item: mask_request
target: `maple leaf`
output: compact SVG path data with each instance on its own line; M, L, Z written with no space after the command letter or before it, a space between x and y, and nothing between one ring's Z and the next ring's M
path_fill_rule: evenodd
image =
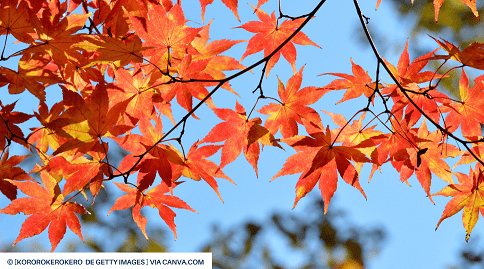
M2 5L0 8L0 35L6 35L11 34L19 41L29 44L34 41L32 36L34 32L30 22L29 9L28 4L24 1L12 0L6 0L2 1Z
M110 173L112 174L110 166L102 160L105 159L108 148L108 144L106 143L101 144L97 144L87 153L92 160L90 160L83 156L68 156L65 158L62 156L57 156L49 160L40 170L49 172L51 176L55 177L59 181L64 177L66 181L62 193L65 197L75 191L83 191L85 186L89 186L92 194L95 197L98 193L104 179L104 175L108 176Z
M322 127L320 116L315 110L307 106L317 102L327 91L320 88L312 87L306 87L301 89L303 66L296 74L291 77L287 83L287 88L285 88L283 83L278 79L278 93L281 100L280 104L271 103L261 108L258 112L269 116L264 125L274 136L280 128L283 137L286 138L294 136L298 134L298 128L297 123L302 124L302 118L315 125Z
M431 179L431 172L443 180L449 183L453 183L452 172L446 162L441 159L449 157L455 157L463 153L453 145L445 143L438 143L438 141L442 141L442 135L440 131L435 131L429 134L427 127L425 118L419 129L412 129L408 134L408 138L411 139L414 146L405 149L408 158L401 156L401 160L393 162L394 166L400 173L400 177L401 181L406 181L415 172L417 178L423 188L433 203L430 193ZM397 166L398 162L401 166Z
M319 75L330 75L342 77L344 79L338 79L331 82L331 83L324 87L324 89L331 90L336 90L347 89L342 99L335 104L337 104L360 96L363 94L368 98L373 95L374 89L376 88L376 84L374 81L372 84L372 80L368 74L361 66L357 65L350 58L352 65L352 71L354 75L350 75L342 73L326 73ZM379 90L383 87L379 84Z
M119 137L113 138L120 146L127 150L132 152L122 160L118 168L119 171L126 172L139 160L138 156L145 153L149 149L151 149L149 153L143 159L133 170L139 171L137 185L138 189L144 190L153 184L157 172L168 187L172 187L172 182L177 180L173 178L172 164L180 165L184 164L176 151L172 148L162 144L157 144L152 150L151 147L160 141L164 134L162 133L163 127L162 122L160 117L153 118L155 125L154 127L148 118L142 117L138 123L138 125L141 135L135 134L129 134L124 137Z
M99 83L88 98L84 99L78 94L67 89L61 85L64 99L64 105L66 108L64 122L56 121L56 126L52 126L57 134L71 139L54 151L54 155L70 150L76 149L76 151L86 152L92 149L99 142L98 139L102 137L115 137L125 133L133 127L118 124L118 121L126 109L127 101L110 106L107 92L104 83Z
M433 39L449 54L447 55L437 55L426 58L429 60L435 60L442 59L446 60L451 59L455 60L461 63L466 66L472 67L477 69L484 70L484 44L474 42L462 51L460 51L459 46L456 46L449 42L441 38L443 42L429 35Z
M5 208L0 211L3 213L13 215L17 214L21 212L27 215L31 215L24 222L18 236L13 245L26 238L34 236L41 233L50 225L48 232L52 248L52 253L64 236L66 229L66 225L77 235L83 240L80 223L78 218L74 213L81 214L89 213L83 206L74 202L70 202L64 201L64 197L56 180L48 172L42 172L41 176L44 187L35 182L27 181L22 182L16 181L9 181L24 193L31 197L27 198L19 198L13 201Z
M118 188L127 194L118 198L108 213L108 215L115 210L123 210L133 206L132 213L133 219L140 229L148 241L148 237L145 230L146 230L147 219L141 215L140 209L143 207L148 206L158 209L160 217L161 217L173 232L176 240L177 236L176 231L176 226L174 222L174 218L176 215L168 206L177 208L186 209L196 213L198 213L194 210L183 201L177 197L170 195L163 195L171 190L163 182L145 193L137 189L124 184L113 182Z
M214 177L226 179L235 185L235 183L227 176L223 172L216 164L209 160L205 159L215 154L222 146L220 145L209 145L198 148L199 140L193 144L185 158L181 153L177 151L180 157L183 158L183 165L178 165L174 170L174 179L178 178L183 175L196 181L200 181L202 179L209 184L223 202L223 200L219 192L217 183Z
M420 72L427 64L429 60L430 55L431 55L437 50L435 50L417 58L411 64L410 61L408 51L408 39L405 46L405 47L400 57L398 62L397 67L388 62L384 58L384 61L391 71L399 83L404 87L409 84L418 84L430 81L433 79L439 79L443 77L443 75L436 74L432 71L428 71ZM382 90L382 93L392 93L398 88L395 84L391 84Z
M376 125L364 128L362 123L366 115L366 112L362 113L359 120L354 120L352 124L347 121L343 115L336 114L332 113L322 110L322 111L330 116L334 123L340 127L332 130L332 135L334 135L337 143L341 141L343 146L359 148L361 152L365 153L368 157L374 151L383 134L381 131L374 130Z
M49 64L50 58L40 54L24 54L20 60L18 66L18 72L5 67L0 67L0 74L9 84L8 88L10 94L19 94L27 90L41 101L45 101L45 87L51 84L62 82L63 81L52 72L53 65Z
M28 120L33 116L25 113L16 111L12 112L16 105L17 101L11 104L5 106L0 102L0 108L1 106L0 115L0 149L3 150L7 144L7 140L12 140L20 144L25 145L24 140L24 135L22 131L16 124L22 123Z
M108 89L110 99L113 104L128 101L125 113L138 120L143 117L151 118L151 114L155 112L153 100L155 96L161 94L153 88L150 83L151 75L144 76L138 64L137 64L132 72L121 68L115 71L116 82L113 87ZM167 116L172 120L171 108Z
M237 9L238 4L238 0L222 0L222 1L233 13L236 17L239 22L240 22L240 20ZM213 3L214 0L200 0L200 2L202 10L202 22L204 22L204 17L206 9L206 6ZM256 9L257 9L269 0L258 0L258 4Z
M270 16L262 10L252 6L260 21L252 21L235 28L242 28L250 32L257 34L250 39L246 49L241 59L241 61L247 56L258 52L264 49L264 57L266 57L270 54L288 38L302 23L305 19L286 20L279 24L274 11ZM294 73L296 73L296 67L295 63L297 54L294 44L305 45L311 45L322 48L313 42L303 33L299 32L291 40L268 61L267 66L267 71L266 76L268 76L272 68L279 60L281 53L287 61L291 64Z
M72 48L73 44L81 42L84 35L72 35L80 30L84 26L87 19L92 14L71 14L67 16L64 16L67 10L67 5L60 4L59 0L54 0L47 3L48 8L44 9L39 19L36 15L30 16L31 23L37 35L36 39L42 42L34 42L28 49L18 52L23 54L30 53L48 54L60 68L70 59L74 57L69 54L74 51Z
M211 86L215 86L216 82L184 82L182 81L199 80L213 80L213 77L204 72L210 60L211 59L197 60L192 61L192 56L188 53L182 60L176 69L178 76L182 82L177 82L167 85L162 88L162 98L168 102L170 102L176 95L178 104L188 111L192 111L192 98L194 97L200 100L204 99L209 93L206 87ZM207 99L206 103L213 105L211 99ZM191 115L195 117L194 114Z
M9 182L13 180L20 181L35 181L21 168L17 166L29 155L17 156L13 156L9 159L9 149L5 150L6 151L1 151L2 157L0 164L0 190L8 199L13 200L17 198L17 187L13 184Z
M440 107L442 113L450 112L445 119L445 125L448 131L453 133L460 125L462 134L467 137L479 136L482 134L481 123L484 123L484 112L482 108L484 105L484 84L482 80L484 76L482 75L476 78L474 86L469 89L469 81L463 68L459 84L460 102L449 102Z
M208 25L204 26L197 37L193 40L191 44L198 53L193 55L193 59L200 60L210 58L209 62L205 68L204 73L208 74L216 80L221 80L226 78L225 74L221 71L227 71L231 70L244 69L245 67L232 57L222 55L218 55L228 50L234 45L246 41L242 40L229 40L225 39L219 40L215 40L209 43L208 42L210 38L209 35L211 21ZM226 89L235 94L238 95L230 86L231 85L227 82L222 85L222 88Z
M34 111L34 115L43 127L31 128L32 132L27 137L29 143L33 145L36 144L36 149L44 153L48 152L49 146L55 151L66 139L62 139L62 137L55 135L53 129L49 128L50 124L54 123L61 118L61 113L65 111L65 108L62 101L54 104L51 108L50 112L45 102L39 102L38 112Z
M472 163L477 161L475 157L468 151L465 151L459 161L455 164L453 168L457 167L459 165ZM484 159L484 143L473 143L471 148L470 151L481 160ZM483 141L483 139L480 135L479 137L469 137L467 138L473 141Z
M146 47L142 47L142 42L137 35L132 34L123 38L116 38L104 35L83 35L83 41L74 45L74 47L78 47L90 51L94 51L96 54L95 58L90 60L87 64L83 65L83 67L88 67L99 63L104 64L113 64L117 69L131 63L143 63L142 51L147 49Z
M478 163L475 168L475 172L470 166L469 176L459 172L455 173L460 184L451 184L445 187L440 191L432 195L433 196L441 195L447 197L453 197L446 205L442 215L436 227L436 231L443 220L456 214L464 208L462 219L464 227L466 230L466 235L465 239L467 242L473 229L479 218L479 212L484 216L484 179L482 166Z
M209 133L206 137L201 140L200 143L215 143L225 141L222 149L220 169L224 167L235 160L240 154L242 149L247 160L253 167L257 175L258 174L257 163L260 152L259 142L265 145L276 146L282 148L276 141L268 129L260 125L263 121L259 118L255 118L248 120L245 109L236 101L235 110L212 108L215 114L221 119L225 121L216 125Z
M295 149L297 153L289 157L286 161L283 167L271 180L271 181L280 176L302 173L296 185L296 198L293 208L297 205L298 201L313 189L315 185L319 182L319 188L324 201L324 213L326 214L329 203L335 192L337 187L338 177L338 172L345 182L359 190L366 199L366 196L359 183L359 174L350 161L351 160L358 162L371 162L363 153L351 147L341 146L335 146L330 130L328 125L325 134L321 129L317 132L312 132L308 131L310 137L298 135L290 138L286 138L281 140ZM306 128L309 130L315 130L315 128Z
M157 48L146 51L147 55L158 54L163 55L171 52L175 54L184 53L189 45L197 35L201 28L192 28L185 25L186 21L182 10L180 4L176 3L170 10L168 14L162 5L149 5L148 10L147 17L145 18L136 17L128 13L129 18L133 28L138 36L145 41L143 47L154 47Z
M233 13L239 22L240 22L240 20L237 9L238 4L238 0L222 0L222 1ZM213 0L200 0L200 2L202 10L201 14L202 18L202 22L204 22L204 17L207 4L208 5L213 3Z
M440 117L440 112L438 108L437 102L442 103L449 102L448 96L436 90L436 87L420 87L418 84L445 77L430 71L419 72L427 65L430 56L433 52L427 54L416 59L410 64L408 49L408 39L405 48L400 57L396 67L384 60L391 72L403 88L407 90L408 95L420 109L422 109L434 122L438 122ZM391 111L393 113L402 112L405 108L405 117L409 126L415 125L422 116L420 112L408 99L400 90L396 84L390 84L381 91L382 94L390 94L394 104Z

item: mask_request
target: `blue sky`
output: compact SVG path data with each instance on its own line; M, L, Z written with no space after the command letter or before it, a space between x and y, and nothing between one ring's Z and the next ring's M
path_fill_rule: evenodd
M389 236L379 256L369 260L368 269L397 268L443 268L457 262L458 252L464 244L465 231L462 225L461 213L444 221L437 231L433 231L449 198L434 197L435 205L430 202L414 175L409 181L412 187L400 182L398 173L387 163L381 173L377 172L368 184L370 166L364 167L359 181L367 196L368 201L354 188L339 180L337 193L328 207L347 211L352 222L360 226L382 226ZM293 206L295 194L294 187L300 175L284 176L268 182L282 167L287 157L295 151L285 146L286 152L276 148L265 147L259 161L259 178L242 155L236 161L225 168L224 172L236 182L236 186L223 179L219 180L219 189L225 203L221 202L211 188L204 182L187 182L176 189L175 194L197 210L198 214L182 210L176 210L177 241L168 233L168 243L172 251L195 251L210 239L212 224L217 223L223 230L248 220L266 221L273 211L289 210ZM336 77L317 75L330 72L351 73L351 60L365 68L374 79L376 61L369 46L358 41L360 28L352 0L327 1L309 24L302 31L323 49L310 46L296 46L298 54L296 65L298 71L305 64L302 87L326 85ZM383 1L379 10L375 11L376 1L361 1L363 13L370 18L369 31L378 32L385 39L378 39L377 46L384 57L395 65L407 39L410 38L409 47L415 42L429 45L429 52L437 47L428 37L411 38L411 22L399 19L392 9L391 1ZM241 25L227 8L219 0L206 8L205 23L214 18L210 31L212 40L224 38L249 40L252 34L242 29L229 29ZM195 141L204 137L219 120L207 107L197 113L201 120L189 120L183 141L186 149ZM324 110L345 115L347 119L366 104L366 99L351 100L337 106L333 105L342 98L344 92L334 92L326 95L312 107L318 111ZM256 68L253 74L246 74L230 82L234 89L242 97L237 99L249 112L258 96L251 93L259 82L261 68ZM263 84L266 96L277 97L277 75L285 85L292 74L291 66L282 57ZM25 216L0 215L0 247L15 239ZM285 13L296 16L310 12L318 1L288 1L284 0L282 8ZM181 1L189 26L196 27L202 26L199 1ZM19 96L8 96L2 92L2 103L7 104L19 99L18 108L37 106L38 102L26 92ZM220 107L234 108L236 96L223 90L214 95L214 104ZM239 5L239 14L242 22L257 20L250 6L241 1ZM148 227L167 227L154 210L145 213L148 217ZM240 59L245 50L246 43L240 43L225 54ZM46 231L35 239L23 240L20 244L27 245L38 239L50 249ZM303 213L312 199L303 198L293 211ZM438 191L446 184L434 176L431 190L432 194ZM471 242L483 234L482 223L478 222L471 236ZM261 58L262 52L248 57L241 63L248 66ZM261 7L269 14L277 8L277 1L271 1ZM99 235L98 231L83 229L84 238ZM68 230L65 240L57 248L61 250L68 238L79 239ZM329 117L321 113L323 123L335 128ZM47 97L55 99L59 89L49 89ZM181 119L184 110L174 110L175 119ZM6 198L0 197L0 209L9 204ZM307 196L318 196L320 192L316 189ZM218 163L221 157L219 153L212 158ZM258 103L257 110L269 102ZM166 120L164 128L172 128ZM411 61L418 56L410 54ZM383 81L389 81L387 76L383 76ZM116 188L112 183L107 188ZM468 173L468 167L461 172ZM260 113L254 117L263 117ZM255 0L249 2L255 5Z

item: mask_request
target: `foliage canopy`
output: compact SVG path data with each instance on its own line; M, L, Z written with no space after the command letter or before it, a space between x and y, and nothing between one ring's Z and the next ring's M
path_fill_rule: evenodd
M172 207L196 211L174 194L182 178L206 182L222 200L216 178L233 182L222 170L242 153L258 175L258 162L263 146L290 147L296 151L273 178L300 173L294 206L317 185L323 198L325 214L336 190L339 178L366 195L359 182L359 174L364 165L373 167L370 175L391 165L400 173L400 180L405 183L414 173L431 202L434 195L452 196L438 223L462 210L467 241L484 207L481 188L484 180L482 125L484 121L484 76L477 77L472 87L464 70L483 69L484 44L477 43L461 48L441 38L435 38L435 50L410 61L407 42L398 62L391 64L380 55L366 26L368 19L362 13L357 0L353 0L364 32L377 60L375 79L351 59L352 73L325 73L321 75L337 77L330 84L301 88L304 67L296 67L297 50L305 48L293 44L321 48L302 31L326 1L321 1L307 14L296 17L286 16L280 8L269 15L262 9L267 0L261 0L253 7L256 18L237 27L254 34L250 40L211 40L209 23L197 28L188 26L180 1L162 0L91 0L67 1L1 0L0 5L0 35L6 35L0 60L18 63L17 70L0 66L0 86L7 87L9 94L20 94L26 90L40 101L32 115L17 109L16 103L4 104L0 101L0 191L12 202L0 212L13 215L21 212L28 216L15 243L48 229L53 252L64 236L67 226L83 240L78 214L89 214L85 206L72 200L77 196L91 194L93 203L101 188L116 186L126 194L117 199L110 211L132 208L132 218L146 238L147 218L141 215L140 209L147 206L158 209L160 216L177 237ZM235 99L234 109L218 107L211 97L221 88L238 95L228 82L261 65L260 83L254 91L258 96L253 107L245 108ZM348 120L344 116L324 111L339 128L332 129L321 121L320 113L311 106L329 92L341 90L345 92L339 103L358 98L367 103ZM222 120L204 137L192 145L186 154L182 139L190 119L203 104ZM268 97L261 87L264 80L282 56L292 67L294 76L278 80L278 97ZM19 166L26 156L9 155L11 143L20 144L41 158L29 174ZM451 76L454 69L462 70L457 98L450 97L440 89L440 83ZM63 100L48 107L45 91L54 85L61 87ZM108 153L114 143L129 152L119 164L109 160ZM222 54L233 46L247 41L246 49L240 60ZM445 158L460 157L456 165L470 166L468 175L452 171ZM435 195L430 193L431 182L437 178L450 184ZM247 67L241 63L245 57L263 51L263 58ZM4 55L13 38L26 46L10 55ZM26 133L18 125L35 118L39 126ZM171 106L179 106L187 111L181 119L174 119ZM239 21L237 1L223 1ZM476 1L461 0L477 16ZM434 0L435 22L444 1ZM430 62L443 62L436 71L424 70ZM219 151L222 155L219 164L207 159ZM211 1L201 1L202 19ZM391 78L387 81L380 80L381 67ZM253 116L257 113L269 116L266 120ZM32 174L40 174L41 182L33 178ZM377 112L377 101L384 109Z

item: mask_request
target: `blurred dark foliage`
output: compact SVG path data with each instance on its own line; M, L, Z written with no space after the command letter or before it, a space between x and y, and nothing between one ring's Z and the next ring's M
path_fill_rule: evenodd
M351 223L342 211L333 210L324 215L324 206L322 200L316 200L302 215L291 212L281 212L275 213L266 221L259 223L248 221L224 232L215 225L213 229L213 240L204 247L201 251L213 253L213 268L346 268L363 268L367 260L379 253L385 240L385 231L381 228L375 228L359 227Z

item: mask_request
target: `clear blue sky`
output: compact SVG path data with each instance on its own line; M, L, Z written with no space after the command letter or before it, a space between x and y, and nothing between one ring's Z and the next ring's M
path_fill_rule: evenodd
M438 231L433 231L449 198L434 197L435 205L430 202L414 175L409 181L412 187L400 182L398 173L388 164L382 168L382 174L376 172L370 184L368 180L371 165L364 168L359 180L368 198L367 202L358 191L340 180L336 194L328 210L339 208L347 211L352 222L360 226L382 226L387 232L388 237L379 256L369 260L368 269L398 268L443 268L457 262L458 252L464 244L465 231L462 225L461 213L443 222ZM259 158L259 178L242 155L223 171L236 182L237 186L219 179L219 189L225 203L221 202L208 185L202 182L187 182L176 189L175 194L197 210L198 214L181 210L176 211L178 240L168 244L172 251L196 251L210 239L212 224L217 223L224 230L247 220L264 221L276 210L280 211L292 208L295 196L294 187L300 175L280 177L269 183L270 178L280 170L285 161L294 151L286 147L287 151L266 147ZM350 59L365 68L374 79L376 61L369 47L359 42L361 28L358 23L352 0L333 1L329 0L303 31L322 48L296 46L298 52L297 69L306 64L303 79L303 86L324 86L336 77L316 75L331 72L351 73ZM361 1L364 14L371 18L369 28L386 38L376 41L384 57L395 65L407 39L411 37L411 20L400 20L392 9L391 1L384 1L376 13L375 1ZM212 40L224 38L249 40L252 34L242 29L229 29L240 25L233 15L219 0L207 7L205 18L206 24L214 17L210 32ZM219 119L209 110L205 108L196 114L203 119L188 121L184 143L187 147L197 140L203 138ZM324 110L345 115L348 120L362 106L361 99L333 106L341 98L344 92L335 92L326 95L312 107L318 111ZM258 96L252 94L259 80L260 69L231 81L233 87L242 97L237 100L249 110ZM277 97L277 74L285 84L292 74L291 66L282 57L268 78L263 81L264 93L268 96ZM0 247L16 238L25 217L21 215L14 216L0 215ZM294 16L309 13L318 1L291 1L283 0L283 12ZM202 26L199 1L181 1L189 26L198 27ZM37 106L38 102L26 93L19 96L7 96L2 92L1 99L4 104L20 99L18 108ZM223 90L214 96L216 106L234 108L235 96ZM239 14L242 22L257 20L250 6L241 1L239 5ZM149 227L167 227L161 220L156 211L147 211ZM239 60L248 43L241 43L225 53ZM50 249L46 231L36 239L28 239L18 244L27 245L38 239ZM410 40L410 49L415 41L430 45L429 51L437 47L426 36ZM434 194L446 185L434 176L431 190ZM482 220L476 226L471 237L471 242L483 234ZM242 64L247 66L260 59L262 52L245 58ZM303 213L311 199L303 198L294 211ZM269 14L277 8L277 1L271 1L261 8ZM99 232L83 229L84 237L99 236ZM321 113L323 123L335 128L329 117ZM48 90L48 98L54 98L59 89ZM0 197L0 207L4 208L9 203L6 198ZM65 237L79 240L72 232L68 231ZM181 110L174 110L176 120L183 115ZM63 250L68 239L59 244L58 250ZM316 189L309 195L317 196L320 192ZM212 159L219 163L219 153ZM168 243L173 239L172 234L168 233ZM166 120L165 128L172 128ZM111 183L107 188L116 188ZM411 54L411 60L417 57ZM468 167L462 171L468 173Z

